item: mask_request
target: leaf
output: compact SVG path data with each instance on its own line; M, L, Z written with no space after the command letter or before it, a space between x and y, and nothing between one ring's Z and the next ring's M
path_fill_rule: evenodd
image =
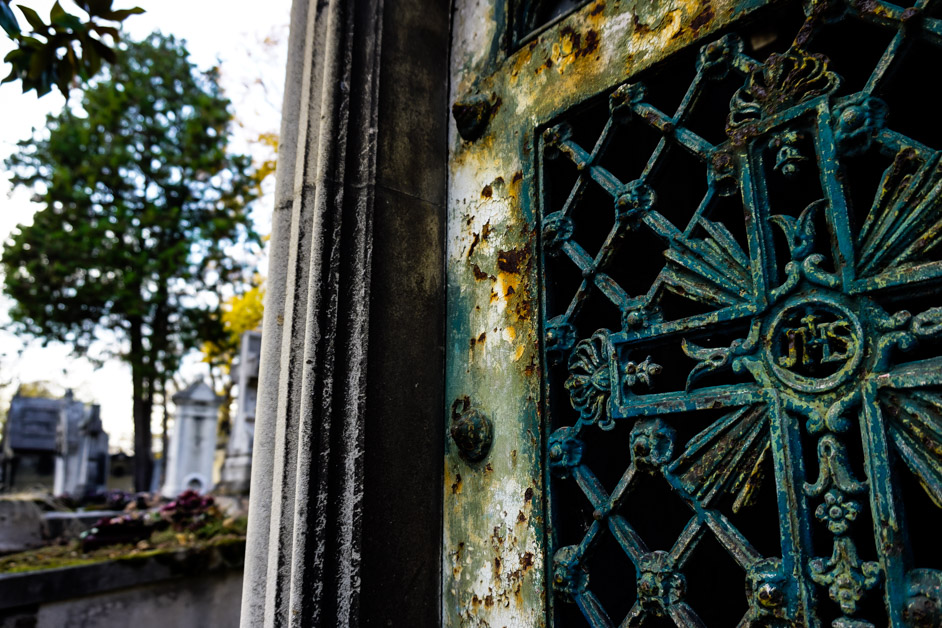
M89 29L101 35L107 35L111 36L114 40L118 40L120 37L119 30L114 27L101 25L92 23Z
M17 5L35 32L43 33L47 30L47 26L37 12L30 8L22 5Z
M67 54L64 58L60 59L58 64L56 85L63 94L67 94L75 71L75 70Z
M94 45L90 43L95 40L86 39L83 43L82 48L82 69L81 74L82 78L86 80L98 73L101 67L101 57L98 53Z
M0 25L10 38L16 38L20 33L19 25L17 20L9 5L7 0L0 0Z
M86 30L80 18L64 11L60 11L54 17L50 13L51 25L57 27L57 30L78 31L82 31Z
M80 5L90 16L99 16L110 11L114 0L81 0Z
M57 0L56 1L50 11L50 21L54 23L57 19L61 19L68 15Z
M101 14L101 17L112 21L121 22L131 15L145 13L145 10L139 7L133 7L135 8L108 12Z
M112 49L98 39L89 38L89 44L101 58L110 63L115 63L117 59L116 54L113 49Z

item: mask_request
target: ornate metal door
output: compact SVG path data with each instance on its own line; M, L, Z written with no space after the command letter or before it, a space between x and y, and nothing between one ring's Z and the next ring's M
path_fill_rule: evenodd
M597 0L530 35L529 31L566 8L516 2L505 15L492 5L459 5L455 28L454 91L457 132L452 143L449 221L449 416L452 437L446 449L444 622L455 626L830 626L837 628L942 625L942 515L942 152L934 79L942 54L942 2L889 3L878 0L807 0L803 2L624 2Z

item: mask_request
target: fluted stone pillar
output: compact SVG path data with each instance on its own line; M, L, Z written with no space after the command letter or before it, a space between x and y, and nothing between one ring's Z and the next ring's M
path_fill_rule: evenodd
M431 626L439 623L443 345L444 323L443 266L449 2L438 0L295 0L292 11L288 66L260 368L242 621L242 626Z

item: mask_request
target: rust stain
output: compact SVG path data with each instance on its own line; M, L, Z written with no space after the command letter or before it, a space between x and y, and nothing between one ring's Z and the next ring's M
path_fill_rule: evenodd
M522 358L526 348L522 344L517 346L514 353L513 361L516 362Z
M715 13L711 4L708 1L703 8L694 18L690 24L690 28L694 31L695 35L701 29L711 23L715 16Z
M529 320L531 315L532 307L531 302L527 299L521 299L516 305L514 312L517 322L523 322Z
M593 28L586 32L585 43L581 50L577 54L577 56L588 56L598 49L600 42L598 33Z
M478 244L480 240L480 235L474 232L472 242L469 248L467 253L467 257L470 258Z
M521 568L525 571L529 569L533 566L533 559L534 557L532 553L527 552L521 556L520 564L521 562Z
M524 367L524 374L528 377L532 377L537 371L537 366L535 357L531 356L530 362Z
M527 263L528 253L515 249L498 252L497 264L500 271L511 274L519 274L521 271L521 266Z
M638 35L645 35L653 32L654 30L648 24L641 22L637 14L632 16L632 23L634 28L634 32Z
M476 280L481 281L488 279L492 281L496 281L496 277L488 274L481 270L477 264L472 264L472 269L474 276Z

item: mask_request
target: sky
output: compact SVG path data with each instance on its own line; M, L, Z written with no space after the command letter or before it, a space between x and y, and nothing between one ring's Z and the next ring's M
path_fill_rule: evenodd
M276 133L279 129L291 0L267 0L263 5L254 0L113 0L115 10L140 6L146 13L129 17L124 23L126 39L141 39L156 29L186 40L192 61L202 70L219 64L222 85L232 102L235 121L232 151L262 155L263 151L252 141L262 133ZM130 369L114 358L96 366L86 359L73 357L68 346L55 343L45 347L39 341L17 336L8 329L11 300L0 293L0 404L7 404L17 383L46 382L61 390L71 388L82 401L100 404L103 424L110 437L111 447L130 452L133 440ZM33 213L42 207L31 202L29 190L13 190L2 161L16 149L16 141L30 137L33 128L42 129L47 114L60 112L66 102L56 89L39 99L34 91L24 95L18 82L0 85L0 242L5 241L17 224L30 224ZM268 192L256 205L253 215L258 233L269 234L272 200L270 181ZM185 383L207 374L206 365L200 362L198 354L188 356L179 376ZM54 0L23 0L25 4L47 18ZM13 46L0 31L0 60ZM83 15L70 0L60 0L65 10ZM9 64L0 62L0 78L9 73ZM99 349L107 349L109 339L103 336ZM23 27L22 13L14 9ZM74 90L71 98L77 101L80 95Z

